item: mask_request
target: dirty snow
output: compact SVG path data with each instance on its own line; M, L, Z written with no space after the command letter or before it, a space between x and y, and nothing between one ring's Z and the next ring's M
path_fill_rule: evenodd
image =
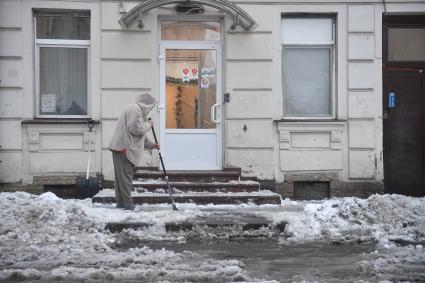
M342 244L376 243L376 250L363 261L358 263L359 267L372 282L390 280L400 281L407 280L425 281L425 198L413 198L397 195L373 195L367 199L351 198L338 198L320 201L283 201L281 206L270 205L258 206L252 204L217 206L212 205L178 204L180 210L176 212L171 210L169 205L139 206L132 212L117 209L111 204L92 204L91 200L63 200L48 192L39 196L19 192L15 193L0 193L0 281L23 279L49 281L65 280L69 281L92 280L137 280L143 282L225 282L237 281L264 282L258 279L248 277L241 260L216 260L191 252L178 253L166 250L154 250L142 246L126 249L119 248L119 242L125 239L157 241L166 240L186 241L186 234L170 235L165 232L164 224L168 222L192 222L223 210L242 212L266 218L276 224L288 223L278 238L282 245L321 241ZM139 221L153 224L150 228L136 231L129 229L115 235L105 230L105 224L109 222L135 222ZM419 276L415 277L405 277L409 270ZM207 232L199 235L210 238L214 233ZM393 276L398 269L398 276Z
M425 198L414 198L398 195L372 195L368 199L352 198L338 198L317 202L299 202L300 204L304 203L303 213L290 213L284 212L268 214L275 222L283 221L289 223L286 227L283 236L289 241L303 241L322 240L336 242L362 242L373 241L385 246L390 242L400 242L412 244L425 242Z
M83 279L94 280L131 280L136 279L141 282L221 282L242 281L250 279L244 275L241 262L234 260L212 260L190 252L177 254L166 250L152 250L146 247L129 249L124 251L113 249L114 235L105 231L103 221L97 222L95 217L90 217L85 211L93 212L90 200L81 201L67 200L62 200L50 193L46 193L40 196L31 195L26 193L0 193L0 216L2 220L0 224L0 281L13 280L36 280L49 281L66 280L79 281ZM164 213L151 218L168 217ZM100 208L99 213L108 213Z

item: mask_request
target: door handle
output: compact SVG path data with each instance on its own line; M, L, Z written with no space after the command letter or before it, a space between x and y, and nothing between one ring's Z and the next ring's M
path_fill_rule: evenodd
M211 121L216 124L221 122L217 119L216 118L216 110L219 105L220 104L214 104L211 108L211 114L210 112L211 117Z

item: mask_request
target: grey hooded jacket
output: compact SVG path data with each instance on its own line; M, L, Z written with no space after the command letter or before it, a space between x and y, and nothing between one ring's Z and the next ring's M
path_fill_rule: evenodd
M120 117L109 146L110 151L125 151L127 159L134 165L137 165L143 154L143 149L150 149L155 144L145 135L151 128L146 115L148 115L156 104L155 98L149 94L146 93L139 96L137 100L126 108Z

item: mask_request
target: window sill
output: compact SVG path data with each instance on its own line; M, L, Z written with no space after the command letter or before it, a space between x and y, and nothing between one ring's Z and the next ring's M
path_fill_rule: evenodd
M96 125L101 123L101 121L99 120L95 120L88 118L36 118L34 119L21 121L21 124L59 124L63 125L68 124L87 124L88 122L96 124Z

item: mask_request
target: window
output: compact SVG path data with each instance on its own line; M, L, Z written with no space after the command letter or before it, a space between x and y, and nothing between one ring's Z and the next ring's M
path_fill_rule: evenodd
M284 15L281 22L282 32L282 87L284 99L284 103L283 110L285 118L329 118L334 116L333 105L333 86L332 86L334 70L334 35L333 20L331 17L309 16L302 17L289 15Z
M193 40L197 41L212 40L220 40L220 22L196 22L184 21L180 22L172 21L163 21L161 28L161 40Z
M388 30L388 61L425 61L425 27L390 27Z
M89 83L88 79L89 69L90 25L90 12L59 12L37 11L35 15L36 72L37 112L38 117L88 117L88 89Z

